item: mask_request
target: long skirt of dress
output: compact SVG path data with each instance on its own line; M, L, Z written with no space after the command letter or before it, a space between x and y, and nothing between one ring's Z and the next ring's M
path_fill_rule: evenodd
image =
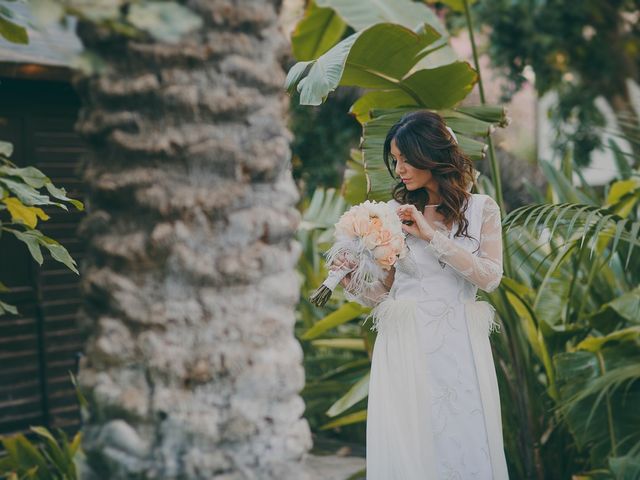
M436 301L421 302L411 299L389 299L378 305L373 313L374 325L378 332L373 352L369 390L367 426L367 480L506 480L508 476L503 449L498 388L488 335L494 312L487 302L471 302L452 305Z

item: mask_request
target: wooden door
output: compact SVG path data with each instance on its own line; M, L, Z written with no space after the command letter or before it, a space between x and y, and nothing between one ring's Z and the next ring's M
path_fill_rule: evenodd
M4 234L0 239L0 280L12 289L11 293L3 295L3 299L17 306L20 314L0 316L0 434L28 431L29 425L42 425L73 430L78 428L79 418L75 392L70 380L69 371L75 372L77 355L82 351L82 341L76 323L76 315L80 302L78 276L45 254L44 264L40 266L30 258L25 245ZM15 150L12 160L20 166L33 165L43 171L58 186L64 187L70 196L85 201L79 171L80 159L85 147L73 129L79 103L70 85L62 82L55 82L3 79L0 83L0 139L12 142ZM83 246L76 234L76 228L83 214L71 209L67 212L54 208L44 208L51 219L37 226L44 234L61 242L79 264L83 260Z

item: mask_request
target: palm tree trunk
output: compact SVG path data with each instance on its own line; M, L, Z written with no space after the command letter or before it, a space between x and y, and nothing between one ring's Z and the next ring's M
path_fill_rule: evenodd
M76 84L84 103L77 126L92 148L84 169L89 213L80 230L90 246L83 268L83 305L80 317L87 334L86 353L78 378L90 404L84 428L88 463L99 478L305 479L300 461L312 443L299 392L304 384L302 350L293 333L299 288L295 267L300 252L293 236L300 218L294 206L299 197L289 170L291 133L286 129L287 99L283 92L284 72L279 62L287 44L278 26L279 1L194 1L188 5L203 18L203 27L175 44L125 38L95 25L80 22L78 32L87 50L102 57L105 67L98 75L79 79Z

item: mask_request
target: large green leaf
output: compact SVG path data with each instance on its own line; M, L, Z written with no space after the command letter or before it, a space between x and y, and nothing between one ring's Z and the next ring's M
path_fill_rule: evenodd
M374 25L351 35L343 40L317 59L309 62L300 62L290 69L285 82L287 90L291 92L296 87L300 95L300 105L320 105L331 92L339 85L355 85L368 88L396 88L403 78L424 54L423 50L440 36L433 30L428 27L424 33L418 34L400 25L383 23Z
M369 77L368 73L363 78L345 79L342 83L374 88L381 88L385 90L376 90L366 93L352 106L351 111L361 123L371 120L370 111L375 108L379 109L405 107L416 107L434 109L440 109L452 107L466 97L473 87L477 79L477 75L467 62L454 62L437 68L419 70L405 78L398 81L393 85L385 85L386 79L379 83L376 79L367 84ZM458 126L463 126L459 121L464 116L450 112L450 116L458 120ZM489 132L480 132L485 135ZM476 129L480 123L476 123ZM487 130L490 125L486 124Z
M456 108L457 111L476 119L503 127L508 126L511 120L507 115L506 107L493 105L475 105L473 106L461 106Z
M346 168L344 174L342 189L342 195L349 203L353 205L361 203L367 196L369 186L363 159L362 154L359 150L352 149L351 153L351 157L347 162Z
M420 2L409 0L318 0L318 4L334 9L343 20L356 31L361 31L373 25L384 22L397 24L419 33L423 32L426 24L442 36L429 47L430 54L418 62L418 68L430 68L451 63L458 60L458 56L449 44L449 35L441 20L432 9Z
M640 325L640 286L602 305L598 311L591 315L589 320L594 326L606 328L608 326L614 326L622 322L627 321Z
M589 447L593 467L606 466L608 457L623 455L640 442L640 409L631 407L640 403L640 327L634 327L603 337L589 337L579 344L576 351L558 354L554 358L563 412L579 448Z
M555 255L538 288L533 304L534 309L538 318L544 318L549 325L556 325L561 323L565 320L566 306L567 299L571 283L569 278L561 268L562 265L570 261L572 257L568 253L569 249L565 248L555 252Z
M360 305L356 303L350 302L342 305L335 311L331 313L316 323L313 327L303 334L301 338L304 340L310 340L316 338L328 330L336 327L354 319L367 312L369 308Z
M286 90L291 93L296 89L300 94L300 105L319 105L325 100L329 93L335 90L340 82L350 49L361 33L357 33L348 37L333 47L327 52L316 60L300 62L296 63L289 71L285 80Z
M470 93L478 78L476 71L466 62L456 62L431 69L424 69L416 71L402 81L398 87L410 94L416 101L415 105L423 108L440 109L452 107L461 101Z
M314 340L311 342L313 346L318 347L325 347L330 348L350 350L361 351L366 351L365 343L363 339L353 338L337 338L333 339L324 339Z
M415 106L416 102L407 92L397 89L391 90L373 90L366 93L359 98L350 108L350 112L361 124L365 124L372 119L371 114L372 110L376 109L380 110Z
M444 4L448 6L454 10L459 12L463 12L465 10L464 5L464 0L425 0L429 3L436 3L436 2ZM468 5L470 6L474 4L478 0L468 0Z
M532 306L521 296L514 290L504 292L510 305L518 316L521 323L521 326L531 347L538 358L542 362L547 378L548 393L554 399L558 397L555 381L555 375L552 363L551 355L547 346L546 340L544 336L542 326L545 322L536 316Z
M636 178L616 181L610 186L605 206L611 208L618 216L625 218L633 211L633 207L638 203L638 197L640 194L640 179Z
M304 17L297 25L291 37L292 47L294 57L299 61L313 60L325 53L339 41L346 30L347 26L345 22L340 18L333 9L329 8L318 7L314 1L310 1L306 9Z
M361 378L339 399L332 405L326 413L329 417L334 417L344 412L360 401L364 399L368 396L369 382L369 372Z
M411 74L410 69L427 53L424 49L440 37L434 30L428 28L425 33L417 34L406 28L393 24L377 24L363 31L350 50L345 70L339 84L357 86L363 88L400 88L417 100L422 90L417 84L421 80L416 78L416 74L430 70L424 70ZM405 84L409 79L413 79L411 84Z
M346 415L330 422L320 427L321 430L325 430L334 428L342 426L365 422L367 418L367 410L361 410L356 412Z
M315 0L319 6L332 8L343 18L345 22L355 30L360 31L379 23L385 22L398 24L417 32L421 30L425 23L434 29L442 36L448 36L447 31L438 17L431 9L422 3L409 0Z
M442 110L438 113L445 119L447 123L457 134L461 133L465 135L485 137L492 133L496 126L508 126L509 120L504 107L488 105L484 106L460 106L450 110ZM371 119L370 112L374 109L389 109L406 106L415 106L413 99L409 94L401 90L374 90L368 92L357 100L352 106L350 111L360 123L366 123ZM467 84L463 82L462 88L467 88ZM446 69L437 71L446 73Z

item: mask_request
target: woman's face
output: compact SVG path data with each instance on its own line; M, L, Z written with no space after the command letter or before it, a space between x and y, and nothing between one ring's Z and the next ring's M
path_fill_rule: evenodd
M395 165L395 172L401 179L408 191L416 190L420 188L425 187L433 180L433 176L430 170L419 169L406 162L406 159L397 147L395 139L392 139L390 143L390 152Z

